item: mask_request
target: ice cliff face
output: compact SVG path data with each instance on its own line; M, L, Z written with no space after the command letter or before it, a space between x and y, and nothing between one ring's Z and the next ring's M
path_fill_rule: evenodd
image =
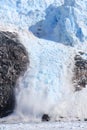
M60 42L66 44L72 45L79 41L83 42L86 37L85 38L86 28L87 28L86 25L86 21L84 21L84 15L86 12L86 8L85 10L86 4L85 0L84 2L83 0L82 5L79 3L80 1L77 2L73 0L69 1L65 0L63 4L59 6L52 5L48 6L48 7L45 12L46 13L45 20L39 22L34 26L33 26L29 29L36 34L36 36L43 38L47 38L46 39L55 41ZM83 5L84 7L84 8L82 7Z
M69 118L74 119L72 118L78 117L82 119L87 117L87 111L86 113L87 105L87 87L78 92L74 92L74 87L72 82L74 66L74 58L77 53L78 55L78 50L85 52L85 58L87 59L86 53L87 49L87 15L86 17L87 11L87 1L85 0L81 1L81 0L27 0L6 0L5 2L2 0L0 2L0 29L3 30L2 27L3 25L4 30L8 30L12 32L16 30L19 34L19 38L21 42L26 48L29 54L30 59L30 65L27 71L24 76L20 78L19 82L17 84L18 88L16 92L17 107L14 114L26 121L33 120L33 117L37 119L39 117L41 118L42 114L46 113L50 115L54 119L59 119L62 115L65 119ZM13 29L13 26L15 26L19 29Z
M0 20L5 23L9 23L17 25L18 27L25 28L25 27L31 31L37 36L41 38L43 38L54 41L59 42L66 44L72 45L79 41L83 42L87 37L87 23L86 16L87 10L86 5L87 7L87 1L85 0L82 1L78 0L79 1L74 0L68 1L70 0L58 0L60 1L54 0L48 0L50 1L44 0L41 1L37 0L38 1L32 0L14 0L16 1L11 0L7 0L4 2L1 0L0 3Z

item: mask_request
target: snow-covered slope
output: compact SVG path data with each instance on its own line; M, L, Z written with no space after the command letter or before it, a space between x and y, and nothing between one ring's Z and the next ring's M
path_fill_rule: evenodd
M78 92L74 92L74 87L72 82L74 65L74 56L80 51L78 50L86 52L87 48L87 23L86 19L87 19L86 15L87 11L87 0L80 1L82 0L75 1L77 0L47 0L6 0L5 2L2 0L0 2L0 29L2 30L15 31L19 33L19 38L22 43L26 48L29 54L30 61L30 65L27 71L24 76L20 78L17 84L16 97L17 105L14 114L6 119L12 121L19 119L24 121L28 121L41 120L41 116L45 113L49 114L52 120L59 120L60 117L64 117L64 120L77 118L77 117L82 119L87 117L87 87Z

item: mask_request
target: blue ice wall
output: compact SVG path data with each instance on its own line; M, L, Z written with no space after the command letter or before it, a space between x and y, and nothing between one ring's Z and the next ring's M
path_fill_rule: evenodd
M21 28L26 28L33 32L35 36L45 39L50 40L72 46L78 41L83 42L87 39L87 14L87 2L86 0L80 1L82 0L75 1L77 0L48 0L50 1L44 0L14 0L16 1L10 0L0 0L0 22L3 23L7 24L9 23L17 26Z

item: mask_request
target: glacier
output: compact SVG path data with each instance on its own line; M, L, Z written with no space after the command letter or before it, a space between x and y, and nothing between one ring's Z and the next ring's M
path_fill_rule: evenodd
M78 120L78 118L82 120L87 117L87 111L86 113L87 105L87 87L78 92L74 92L74 87L72 81L73 75L74 61L74 57L80 50L86 53L87 49L87 15L86 17L87 9L87 1L85 0L80 1L80 0L49 0L6 0L5 2L2 0L0 2L0 30L15 32L19 33L19 38L21 42L26 48L29 54L30 61L30 65L25 73L25 75L18 80L17 85L17 89L15 90L16 98L17 105L14 113L10 116L3 119L0 119L1 121L5 120L11 122L23 121L27 122L32 121L41 121L41 117L44 113L48 113L50 116L52 121L56 121L60 120L61 115L64 121L69 120ZM86 55L82 56L87 59Z
M14 0L16 1L11 0L7 0L4 2L1 0L0 3L0 17L1 23L9 24L9 23L17 26L21 28L25 28L28 29L33 32L36 36L47 39L48 40L52 40L58 42L60 42L66 44L70 44L72 45L76 43L74 42L78 42L78 40L82 42L87 39L86 32L87 28L86 21L86 7L87 3L86 0L81 1L79 0L78 1L72 0L71 1L67 0L59 0L59 2L56 1L58 0L48 0L50 1L45 0L39 1L40 0L35 1L27 0Z

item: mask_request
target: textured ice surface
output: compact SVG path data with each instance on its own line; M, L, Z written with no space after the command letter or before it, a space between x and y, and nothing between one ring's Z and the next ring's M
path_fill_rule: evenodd
M16 129L21 130L87 130L87 123L83 122L67 122L69 123L65 122L60 122L58 123L38 123L40 124L32 123L29 124L25 123L27 124L22 123L14 124L0 124L0 130L12 130L10 129L14 130L18 130Z
M43 38L49 40L56 41L54 42L59 42L63 44L67 44L72 46L80 41L81 42L85 41L87 37L87 20L86 16L87 10L86 5L87 7L87 1L85 0L82 1L78 0L79 1L74 0L68 1L70 0L58 0L60 1L54 0L41 0L43 1L37 0L38 1L32 0L14 0L16 1L10 0L6 0L5 2L2 0L0 2L0 22L6 24L10 24L10 23L24 29L26 28L33 32L37 37Z
M82 1L78 0L58 0L60 1L54 0L14 0L16 1L10 0L6 0L5 2L2 0L0 2L0 22L3 23L7 24L9 23L14 24L21 28L26 28L30 30L37 36L41 38L46 38L44 39L52 40L57 42L61 42L63 44L67 44L73 46L73 44L75 44L79 41L83 42L83 41L87 39L87 15L86 17L87 11L87 1L85 0Z

